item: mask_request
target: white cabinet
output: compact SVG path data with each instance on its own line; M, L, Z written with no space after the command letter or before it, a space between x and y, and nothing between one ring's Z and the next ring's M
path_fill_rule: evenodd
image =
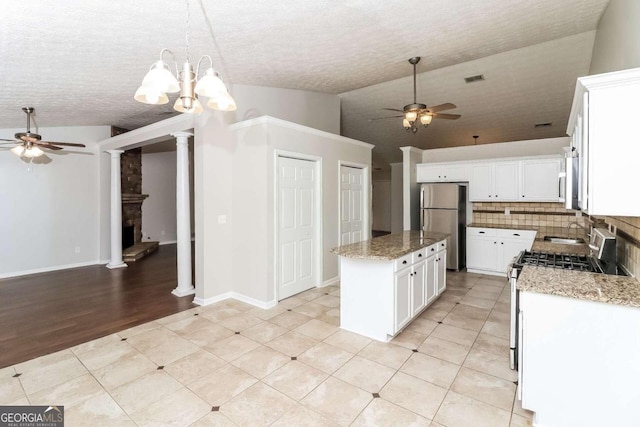
M396 331L401 329L412 319L411 286L413 272L411 268L406 268L397 272L396 273L394 279L394 330Z
M481 163L471 165L469 189L469 201L513 201L518 199L518 161L497 161L499 162Z
M640 68L584 77L578 79L567 130L567 134L572 137L572 145L579 157L579 207L589 215L640 216L640 198L631 196L637 192L637 184L640 180L640 169L637 162L640 157L640 147L637 128L638 114L637 100L640 99Z
M467 270L471 272L475 272L487 274L504 275L507 271L508 266L511 261L517 254L523 250L530 250L536 235L536 231L526 230L500 229L469 227L467 229Z
M640 376L640 339L637 334L640 323L640 310L636 307L597 302L532 292L519 291L520 323L518 396L522 402L522 407L534 412L534 424L541 426L572 426L589 427L612 426L640 426L640 411L636 408L640 398L638 383Z
M546 159L524 160L520 162L520 199L523 201L546 202L558 202L561 198L561 189L560 174L562 167L562 158L550 158Z
M340 257L341 285L340 327L347 330L384 342L388 342L414 319L445 290L446 276L446 239L393 260L367 259Z
M468 180L468 165L463 163L440 163L436 164L417 164L416 177L418 183L429 182L459 182Z

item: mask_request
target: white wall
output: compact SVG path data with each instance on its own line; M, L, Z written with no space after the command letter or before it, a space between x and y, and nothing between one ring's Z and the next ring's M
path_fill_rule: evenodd
M176 219L176 151L149 153L142 153L142 193L150 195L142 204L142 232L144 241L150 240L165 243L176 242L177 238Z
M391 233L397 233L402 232L403 228L403 164L399 162L390 164L391 168Z
M275 243L274 222L275 151L278 150L315 156L322 158L322 254L322 268L318 285L338 280L338 256L328 252L339 244L339 161L370 165L372 146L342 137L270 118L264 118L245 127L238 123L235 128L236 155L234 159L233 190L234 226L234 285L236 292L260 301L275 301L274 247ZM252 259L251 269L247 269L247 259ZM370 167L364 172L369 174L368 182L370 182ZM370 206L370 199L366 199L365 206Z
M372 209L372 229L380 231L391 231L391 212L392 208L391 201L391 180L373 180Z
M611 0L600 21L597 28L592 57L590 71L590 75L633 68L640 67L640 0Z
M563 154L562 147L566 147L570 145L570 140L567 136L558 138L553 138L533 140L528 140L509 142L468 146L444 148L424 150L422 156L422 163L448 162L453 161L475 160L501 158L511 157L530 156L553 154Z
M104 163L96 142L107 138L110 134L110 126L94 126L90 127L65 127L39 128L38 132L47 140L53 141L82 143L88 145L85 149L66 148L59 153L47 153L50 163L26 163L7 150L0 150L0 208L2 212L0 223L0 278L65 267L98 263L101 258L101 225L108 224L109 220L101 211L102 202L100 179ZM0 129L0 138L12 138L14 133L25 131L21 129Z
M266 115L340 135L340 98L336 95L308 91L252 86L236 84L231 88L238 107L236 114L236 121L243 121Z

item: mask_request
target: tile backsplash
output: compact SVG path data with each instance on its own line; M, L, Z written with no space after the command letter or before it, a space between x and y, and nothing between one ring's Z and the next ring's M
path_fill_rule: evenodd
M617 252L618 262L622 264L628 271L636 277L640 277L640 217L596 217L601 220L610 225L616 227Z
M547 228L567 228L568 234L581 236L587 233L590 225L589 218L574 210L567 210L562 203L550 203L494 202L474 202L473 207L473 222L477 223L509 226L514 228L525 227L538 229ZM569 228L570 223L578 223ZM577 226L583 226L587 231Z

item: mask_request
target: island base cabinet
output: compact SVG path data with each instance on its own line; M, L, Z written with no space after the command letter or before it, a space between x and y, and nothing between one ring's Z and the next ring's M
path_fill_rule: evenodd
M446 280L446 248L425 259L426 249L424 249L410 255L406 255L397 260L377 260L340 257L341 281L340 328L380 341L389 342L444 291ZM441 241L442 247L446 247L444 241Z
M547 427L562 426L606 426L628 427L640 425L640 412L637 408L640 397L640 333L640 309L632 307L529 292L520 291L521 354L518 390L524 408L534 412L534 424Z

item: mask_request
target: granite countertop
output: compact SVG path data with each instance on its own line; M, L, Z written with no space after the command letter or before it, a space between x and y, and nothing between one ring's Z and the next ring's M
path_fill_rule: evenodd
M546 241L536 239L532 246L531 250L533 251L553 253L561 254L582 255L590 255L590 250L586 244L570 244L554 243Z
M401 233L387 235L356 243L342 246L331 249L332 253L349 258L364 259L391 260L399 258L407 254L438 242L447 238L450 234L444 233L428 232L424 233L419 231L405 231Z
M517 289L523 291L554 295L599 302L636 307L640 307L640 283L637 279L632 277L583 272L545 267L527 266L523 267L517 281Z

